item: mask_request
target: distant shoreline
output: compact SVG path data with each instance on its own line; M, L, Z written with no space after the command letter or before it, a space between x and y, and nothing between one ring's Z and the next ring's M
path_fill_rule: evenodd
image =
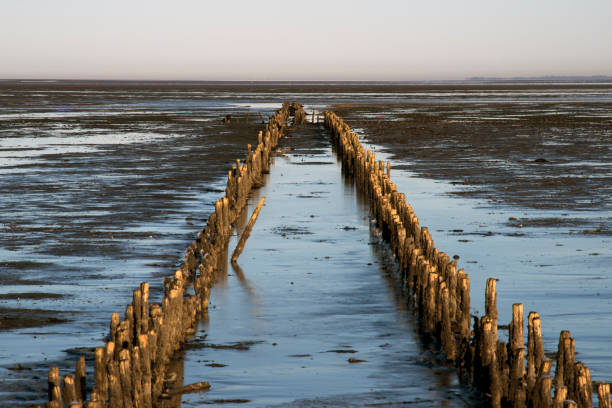
M537 85L560 84L570 85L591 84L612 84L612 76L596 75L594 76L549 76L527 77L473 77L457 80L394 81L358 80L236 80L150 80L128 79L73 79L31 78L12 79L8 78L0 78L0 83L47 84L130 84L202 85L283 85L315 85L328 86L332 85L339 86L345 85L352 86L406 86L413 85L417 86L480 85L510 85L514 84L525 85Z

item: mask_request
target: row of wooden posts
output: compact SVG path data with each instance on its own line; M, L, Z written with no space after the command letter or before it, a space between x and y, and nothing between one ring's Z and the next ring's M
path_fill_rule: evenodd
M228 173L225 195L215 202L215 209L208 219L206 226L200 231L185 252L183 265L170 277L164 279L164 294L161 303L149 303L149 283L143 282L133 293L132 303L127 306L122 319L118 312L112 315L108 340L103 347L95 349L94 383L89 395L87 391L85 358L81 356L77 363L75 372L61 376L58 367L50 368L48 376L48 401L45 406L51 408L74 407L105 408L147 408L160 406L160 399L166 391L167 370L172 357L195 331L199 319L207 313L210 293L216 270L222 267L222 256L230 238L232 226L246 206L250 191L263 183L263 175L269 171L272 154L284 132L289 119L292 114L296 123L303 123L305 115L301 104L295 103L286 103L270 117L264 131L259 131L256 149L248 144L246 159L243 163L238 159ZM204 389L211 387L207 382L195 384L195 388Z
M492 407L524 407L547 408L575 407L588 408L593 406L593 389L588 368L581 362L575 360L575 346L568 330L560 333L554 377L551 372L554 361L546 357L542 337L541 320L536 312L530 312L527 319L527 347L524 340L523 304L514 304L512 308L512 320L508 326L508 342L501 341L498 336L498 321L496 279L491 278L486 281L485 315L480 317L470 315L470 276L462 269L457 270L457 263L437 248L427 227L420 226L418 219L403 193L398 192L390 177L390 165L376 160L373 152L365 149L347 124L333 112L324 111L324 124L329 131L345 172L353 178L357 186L369 199L371 210L379 228L398 261L404 283L410 292L412 305L419 317L421 332L441 353L445 362L456 367L461 380L479 390ZM609 384L600 383L596 388L600 408L611 408Z

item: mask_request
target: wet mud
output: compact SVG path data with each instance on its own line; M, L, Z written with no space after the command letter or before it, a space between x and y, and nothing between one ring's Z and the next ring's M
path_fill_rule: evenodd
M250 201L253 207L262 195L266 201L239 262L239 269L229 263L213 288L208 318L202 322L201 330L207 334L205 342L213 346L190 349L185 356L185 382L191 382L204 377L212 384L207 394L184 396L183 406L199 406L238 397L250 401L248 406L363 406L367 404L402 405L402 401L422 401L422 406L478 406L478 398L459 384L449 369L436 367L435 358L427 349L421 348L418 337L411 329L411 316L405 305L405 295L395 281L393 261L369 220L367 205L352 185L346 184L336 160L321 165L321 158L333 158L326 132L317 126L307 126L288 133L281 143L295 148L287 157L276 158L265 185ZM306 201L299 197L305 192L318 192ZM249 351L237 346L250 342Z
M611 87L575 85L484 86L276 85L79 83L0 83L0 303L2 317L25 313L34 326L12 326L0 331L0 400L19 407L46 398L46 372L51 365L71 370L83 350L90 368L93 361L89 352L106 338L111 313L121 311L134 288L144 279L152 283L151 298L162 293L161 280L182 262L183 250L206 220L224 188L228 167L255 139L262 122L259 115L279 107L283 100L300 100L308 113L332 105L366 140L392 160L393 177L441 246L459 257L473 277L472 294L485 293L477 278L497 270L503 303L523 302L543 315L546 349L555 349L560 329L570 329L595 379L610 380L612 355L602 346L609 343L610 301L610 169ZM209 321L202 322L201 332L208 336L187 346L177 365L181 383L211 381L211 392L184 396L182 405L399 406L458 406L475 403L446 368L438 366L410 331L413 326L402 293L393 288L393 264L370 231L366 209L353 207L351 188L337 192L343 181L318 177L319 171L340 174L324 133L315 138L297 133L281 149L293 147L278 157L265 189L277 188L275 202L288 201L294 208L273 210L273 218L266 218L267 203L236 269L229 264L215 295ZM261 378L276 380L275 372L295 388L313 382L301 395L278 397ZM326 284L313 294L324 274L343 274L349 282ZM310 337L308 321L315 319L328 331ZM388 387L370 392L366 372L376 381L387 381ZM344 306L332 311L332 299L341 299ZM339 377L340 369L365 370ZM180 405L182 398L174 396L168 406ZM294 309L287 306L298 299L304 303ZM327 353L333 350L354 350L358 353ZM508 315L502 304L500 317ZM365 360L352 365L348 359ZM482 310L476 298L473 308Z
M559 92L556 99L524 96L538 91L526 85L515 90L514 95L500 90L500 99L491 98L455 99L436 103L420 102L364 102L334 105L333 109L343 117L360 136L361 140L377 152L377 158L391 161L393 179L433 235L437 245L448 253L457 254L460 263L472 277L473 308L475 313L483 312L484 281L490 276L499 278L501 320L510 321L512 303L523 303L527 310L537 311L542 316L545 346L550 356L556 351L560 330L569 330L576 341L577 358L588 365L595 380L610 381L612 356L603 345L612 341L608 328L611 323L612 277L609 264L612 259L612 215L610 197L612 193L612 102L605 87L586 87L584 93L598 96L582 98L575 94Z
M106 335L111 314L123 308L133 289L141 280L150 280L152 297L162 292L162 277L168 276L182 261L183 251L214 209L211 205L224 187L222 180L235 158L243 156L248 143L256 143L261 123L258 112L267 113L268 108L250 110L234 104L220 104L211 110L210 103L194 104L181 100L159 98L153 89L115 92L105 86L43 87L31 92L28 85L1 83L0 88L0 226L0 337L0 399L18 405L37 400L46 394L46 384L30 384L37 378L44 378L52 361L63 368L74 364L76 358L63 351L84 346L99 346ZM16 363L31 369L20 374L6 369ZM229 123L221 122L226 113L233 117Z
M412 104L408 103L335 105L334 110L355 128L362 129L372 143L379 144L392 160L401 162L393 168L410 170L422 177L443 180L460 187L451 194L495 202L499 200L513 205L542 209L566 209L604 212L602 219L598 220L609 234L612 220L604 214L612 209L608 196L612 196L612 103L570 103L564 102L494 103Z

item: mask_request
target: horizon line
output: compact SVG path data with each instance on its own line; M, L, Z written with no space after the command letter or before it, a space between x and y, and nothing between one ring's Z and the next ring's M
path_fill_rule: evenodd
M540 75L538 76L512 76L502 77L474 76L458 79L432 79L410 80L375 79L256 79L147 79L125 78L47 78L42 77L38 78L33 77L19 78L0 78L0 82L117 82L163 82L186 83L240 83L244 84L263 83L310 83L314 84L321 83L354 83L383 84L387 83L400 84L454 83L458 82L523 81L592 81L596 82L607 81L612 81L612 75Z

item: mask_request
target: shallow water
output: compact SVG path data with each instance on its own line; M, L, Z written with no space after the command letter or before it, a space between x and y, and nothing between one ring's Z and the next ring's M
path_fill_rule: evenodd
M244 252L239 259L240 270L228 264L227 275L221 276L212 292L209 318L199 334L204 344L227 345L238 343L252 343L249 350L216 350L206 347L187 351L185 362L185 382L210 381L212 389L206 394L183 397L183 406L198 406L218 400L250 400L249 407L288 404L292 406L334 406L412 403L416 406L463 406L470 401L470 394L458 385L453 373L443 368L430 368L430 356L423 350L414 332L412 316L406 308L406 299L393 280L394 266L385 250L378 247L375 233L371 232L367 205L359 201L353 187L344 183L339 163L334 160L324 129L294 132L282 143L297 148L284 158L277 158L264 187L256 193L267 198ZM364 361L350 363L350 358ZM209 367L220 363L223 367Z
M2 85L0 93L0 295L36 293L56 294L60 297L0 297L0 307L44 309L65 323L0 331L0 400L20 405L46 396L46 372L53 363L66 370L77 359L77 348L101 346L112 312L123 312L134 288L144 279L152 284L152 301L158 300L161 283L181 261L182 253L213 208L214 200L221 196L227 169L256 137L260 116L289 99L304 103L308 113L334 103L401 103L392 109L374 114L372 120L387 120L419 110L436 110L440 101L452 101L456 121L495 117L498 100L518 102L507 114L540 117L556 110L539 103L570 103L585 117L609 117L610 90L550 86L544 90L509 89L464 91L452 88L408 91L394 88L288 87L281 85L223 87L111 84L50 84ZM313 406L407 401L429 407L448 397L451 407L471 398L444 368L433 368L413 335L411 316L403 307L402 293L394 289L390 274L392 264L369 230L366 208L350 186L343 186L338 166L324 137L315 138L316 148L296 135L285 144L302 146L285 158L279 157L265 187L258 194L269 197L240 261L241 272L230 268L213 292L213 307L195 342L220 345L251 339L258 342L247 351L197 347L187 352L184 383L205 380L214 385L210 393L185 396L185 406L220 399L249 399L252 405L289 404ZM450 184L456 179L432 178L411 171L419 162L394 155L392 176L442 251L460 255L459 264L471 274L473 311L482 312L485 278L498 277L500 321L507 321L513 301L541 314L547 351L554 351L560 329L570 329L576 340L578 358L586 362L594 379L612 380L610 316L612 298L610 234L583 234L583 230L611 224L609 196L599 188L576 198L577 209L546 209L508 203L506 195L464 195L469 186ZM609 177L608 161L568 156L548 166L553 174L577 168L587 178ZM498 162L491 158L490 165L523 169L521 161ZM594 138L590 146L609 150L609 140ZM230 126L221 125L220 119L229 113L240 121ZM563 146L565 137L541 139L552 147ZM326 353L347 346L358 353ZM350 356L368 362L349 364ZM551 224L547 219L564 220L562 225ZM224 367L206 366L214 362L228 365ZM17 362L23 369L8 370ZM377 151L390 148L382 142Z
M610 223L610 213L598 211L549 210L522 208L501 202L458 198L451 193L459 188L441 181L421 178L406 170L396 170L392 169L392 179L400 191L404 192L423 226L428 227L438 248L450 256L459 255L458 266L465 269L471 278L471 299L472 313L484 314L484 297L486 278L497 277L499 324L510 323L513 303L523 303L525 312L536 311L541 315L545 352L556 353L560 330L570 330L576 341L576 359L582 361L590 368L592 379L609 382L612 377L612 351L603 345L612 343L612 276L612 239L611 235L583 234L584 223ZM377 158L383 160L390 155L379 151ZM571 220L567 224L559 226L559 220ZM517 221L508 221L513 216Z

